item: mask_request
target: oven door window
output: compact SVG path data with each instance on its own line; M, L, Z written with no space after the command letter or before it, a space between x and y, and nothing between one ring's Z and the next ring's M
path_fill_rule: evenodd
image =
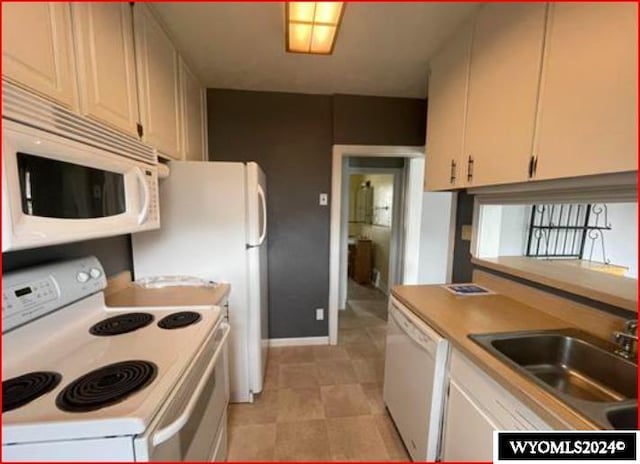
M111 172L23 153L17 153L22 209L24 214L41 217L68 219L83 219L100 218L118 215L126 212L125 197L124 174Z

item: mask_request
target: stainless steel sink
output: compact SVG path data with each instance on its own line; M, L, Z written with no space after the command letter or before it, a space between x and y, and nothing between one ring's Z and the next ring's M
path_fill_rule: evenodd
M494 355L562 400L574 409L588 417L604 428L636 428L628 427L637 410L637 364L614 354L615 345L575 329L553 330L470 335L470 338Z

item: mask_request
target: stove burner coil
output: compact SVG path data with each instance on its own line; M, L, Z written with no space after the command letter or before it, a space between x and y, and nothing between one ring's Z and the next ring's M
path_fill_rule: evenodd
M158 327L165 329L176 329L188 326L196 323L200 321L201 317L199 313L191 311L184 311L171 314L165 317L158 322Z
M18 408L25 405L56 388L62 379L60 374L53 372L40 371L25 374L2 382L2 413L7 412Z
M136 313L135 312L115 316L103 320L97 323L90 328L90 333L97 336L110 336L122 334L134 331L150 324L153 320L153 315L146 313Z
M157 366L149 361L131 360L108 365L90 372L78 378L62 390L56 400L57 406L64 411L73 412L88 412L103 408L121 402L129 396L149 385L155 378L157 374Z

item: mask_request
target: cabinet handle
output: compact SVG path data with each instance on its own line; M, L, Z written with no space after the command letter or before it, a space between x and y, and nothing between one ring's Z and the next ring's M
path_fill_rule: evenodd
M530 158L529 164L528 167L528 177L531 178L533 177L534 173L534 157L533 154Z
M473 179L473 174L474 160L472 156L470 154L468 158L468 163L467 178L468 182L471 182Z
M452 159L451 161L450 176L450 182L451 184L455 184L456 178L456 161Z
M538 160L537 156L534 156L533 159L533 176L536 176L537 172L537 166Z

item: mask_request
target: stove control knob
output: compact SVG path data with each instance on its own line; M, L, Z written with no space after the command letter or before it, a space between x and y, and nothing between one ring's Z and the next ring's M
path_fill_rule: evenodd
M101 277L102 273L100 269L96 268L93 268L89 271L91 278L96 279L100 277Z
M84 283L88 281L90 277L88 273L83 271L79 272L78 273L76 276L77 281L81 283Z

